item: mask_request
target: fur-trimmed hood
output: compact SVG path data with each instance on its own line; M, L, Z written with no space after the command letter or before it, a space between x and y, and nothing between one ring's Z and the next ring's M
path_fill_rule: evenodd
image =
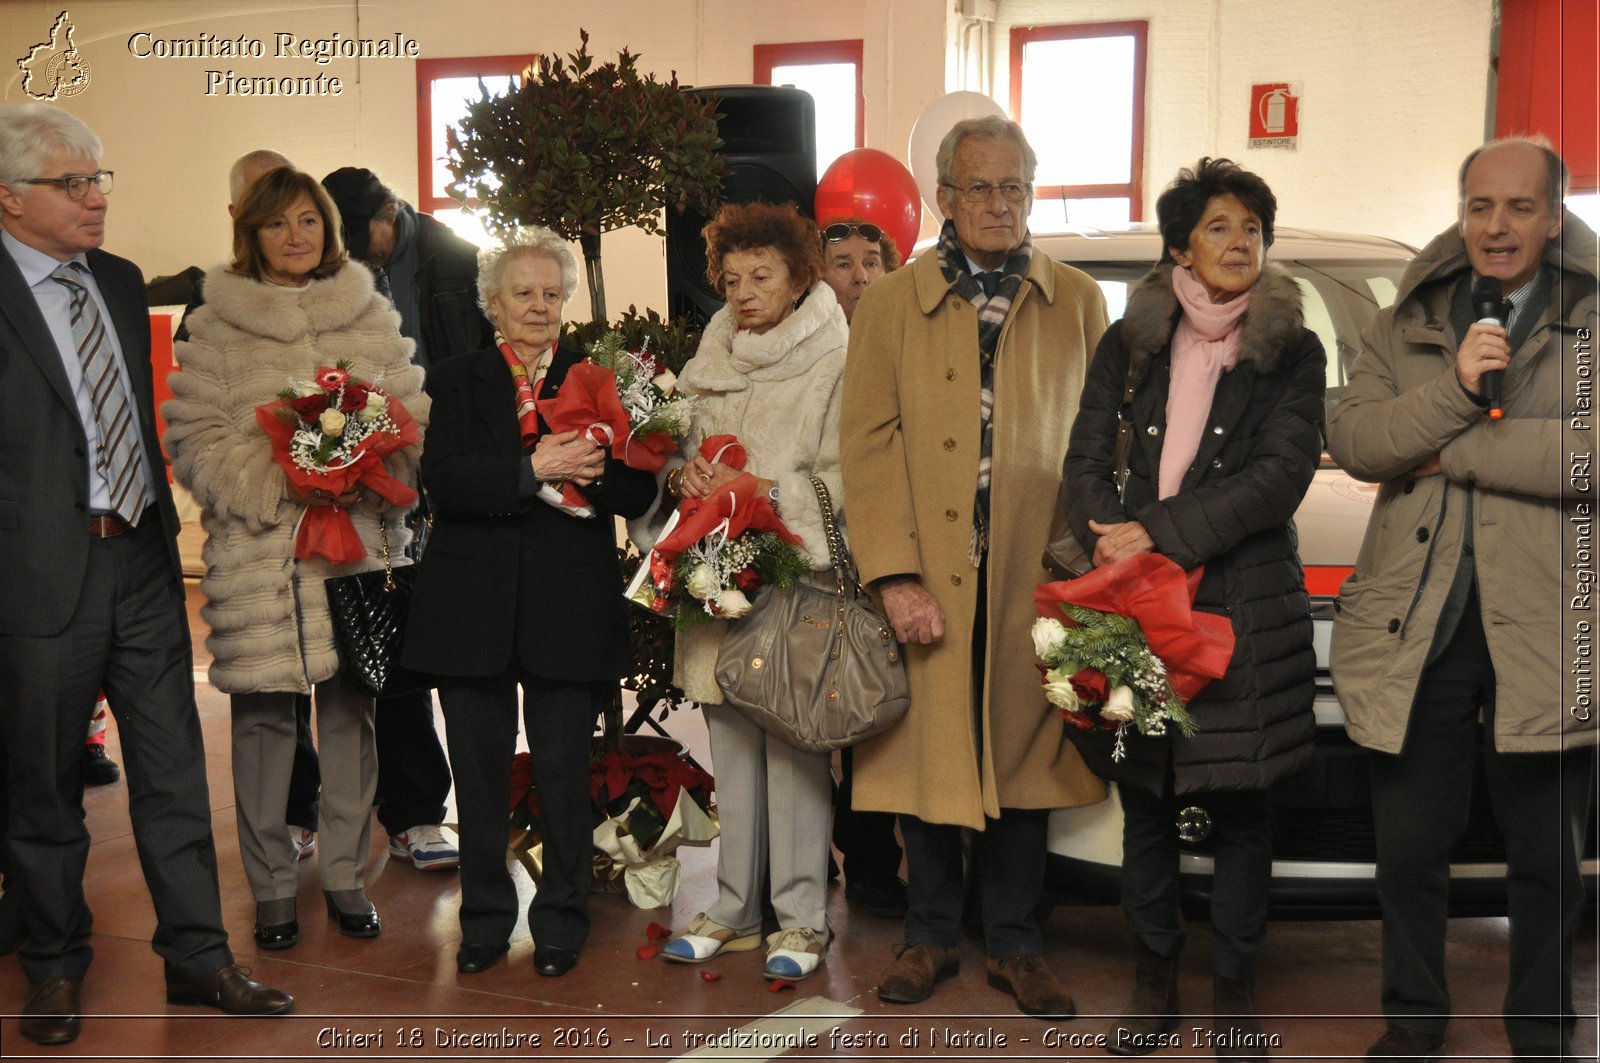
M696 353L683 370L682 382L693 389L714 392L744 391L751 381L773 381L787 379L812 372L821 357L847 345L848 325L833 290L821 280L811 288L793 314L762 335L738 329L732 307L724 306L709 322Z
M1260 278L1250 291L1251 305L1242 318L1238 360L1253 362L1259 373L1270 374L1278 370L1284 352L1294 349L1293 343L1304 326L1301 290L1287 269L1269 261L1265 263ZM1140 367L1152 355L1168 346L1181 310L1172 287L1171 273L1175 266L1169 262L1156 266L1130 294L1121 326L1124 339L1131 351L1134 365Z

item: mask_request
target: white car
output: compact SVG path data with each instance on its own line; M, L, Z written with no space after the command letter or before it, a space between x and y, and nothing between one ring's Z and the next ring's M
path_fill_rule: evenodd
M1354 565L1378 486L1353 480L1326 456L1295 518L1312 606L1318 667L1314 708L1318 726L1314 761L1308 770L1280 784L1274 791L1274 854L1271 902L1275 916L1372 916L1376 911L1374 848L1365 754L1348 740L1328 669L1329 640L1338 587ZM1360 344L1360 333L1382 307L1389 305L1415 248L1384 238L1278 228L1268 258L1291 271L1302 288L1307 325L1318 333L1328 354L1327 403L1330 410L1337 402ZM1122 857L1122 813L1114 786L1108 802L1052 813L1049 831L1051 890L1056 899L1103 903L1115 901ZM1034 246L1094 277L1105 292L1110 320L1121 318L1127 294L1160 257L1160 236L1154 225L1034 237ZM1468 828L1452 856L1452 910L1460 915L1504 913L1506 871L1480 763ZM1181 835L1180 875L1185 906L1205 912L1213 866L1207 839L1209 818L1201 798L1186 807L1173 829ZM1600 866L1592 829L1583 870L1592 891Z

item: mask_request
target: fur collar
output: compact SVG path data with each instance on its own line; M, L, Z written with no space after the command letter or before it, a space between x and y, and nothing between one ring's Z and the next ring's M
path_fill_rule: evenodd
M292 342L304 336L347 328L368 310L376 294L371 273L362 266L348 262L330 278L310 281L304 288L286 288L228 272L224 266L212 270L205 278L203 293L206 305L226 324L246 332L282 342Z
M1277 370L1282 353L1295 340L1303 327L1302 295L1297 283L1286 269L1268 261L1251 293L1251 303L1242 320L1239 353L1240 362L1252 362L1259 372L1269 374ZM1180 310L1171 282L1171 262L1154 268L1130 295L1122 322L1122 336L1137 364L1168 347Z
M720 309L707 326L694 357L686 365L680 379L686 385L700 392L728 392L744 390L751 381L776 381L808 374L823 356L848 345L848 332L844 315L831 288L824 282L815 283L796 311L765 334L758 335L737 328L730 306Z

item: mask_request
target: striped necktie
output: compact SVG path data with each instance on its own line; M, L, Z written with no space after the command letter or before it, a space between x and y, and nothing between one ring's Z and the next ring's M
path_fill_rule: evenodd
M52 273L52 279L66 287L70 295L72 333L85 382L89 385L98 428L97 467L108 483L113 510L131 524L136 524L148 504L147 480L136 435L137 427L126 397L114 349L95 301L90 297L78 264L66 263Z

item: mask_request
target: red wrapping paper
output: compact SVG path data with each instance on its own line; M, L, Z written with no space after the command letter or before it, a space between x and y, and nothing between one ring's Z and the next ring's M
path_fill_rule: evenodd
M419 441L421 432L410 414L399 401L386 394L388 415L397 427L397 433L373 432L361 442L348 465L327 471L308 471L295 464L290 452L290 441L297 427L291 400L279 399L255 408L256 419L271 441L273 458L283 469L291 485L303 498L320 489L338 497L361 484L395 506L413 506L418 498L415 490L391 476L384 464L386 457ZM366 551L346 510L329 505L307 506L296 541L295 557L304 560L318 555L335 564L351 563L366 556Z
M535 400L538 411L552 433L580 431L597 444L608 448L612 457L634 468L653 473L659 472L677 447L668 431L638 437L633 434L629 415L621 403L613 370L583 360L570 367L558 393L554 398ZM568 504L580 507L588 505L587 501L571 483L563 487L563 498Z
M773 509L766 495L758 491L756 477L745 472L703 499L691 498L683 500L678 507L678 522L671 532L655 544L652 553L652 566L659 560L668 565L686 550L715 530L723 520L728 520L727 537L732 539L748 530L773 532L785 541L798 545L802 540L786 527ZM708 437L701 446L700 455L708 461L743 470L748 459L745 449L732 434Z
M1141 626L1152 651L1165 665L1173 690L1187 703L1212 680L1223 677L1230 663L1235 641L1231 622L1227 617L1192 610L1192 601L1204 572L1203 565L1187 573L1167 557L1153 553L1142 553L1096 569L1078 579L1040 584L1034 593L1037 614L1072 624L1059 607L1066 603L1132 618Z

